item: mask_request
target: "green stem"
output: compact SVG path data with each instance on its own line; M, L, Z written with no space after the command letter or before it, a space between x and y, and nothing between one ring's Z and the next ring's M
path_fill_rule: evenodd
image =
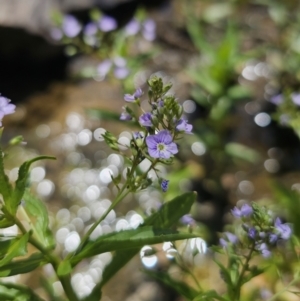
M117 196L114 200L110 206L104 213L89 229L84 236L80 244L74 253L69 253L66 259L68 259L72 257L72 256L76 254L84 247L93 231L94 231L99 224L103 221L114 207L123 199L130 193L130 190L126 191L125 192L127 181L119 192Z
M243 265L243 267L236 283L234 293L234 300L240 301L240 294L243 278L248 268L249 263L251 259L253 252L254 252L255 244L253 243L250 250L249 254L246 257L246 259Z
M74 252L69 253L66 259L69 259L76 254L84 247L88 240L90 236L96 228L107 216L110 212L113 208L132 191L129 188L126 192L127 187L129 184L136 168L138 164L138 155L133 162L132 167L129 173L126 181L123 186L119 191L116 197L110 206L104 213L90 228L84 236L80 244Z
M31 235L28 241L28 242L41 252L48 261L53 267L56 272L57 276L61 283L64 289L64 291L67 297L70 301L79 301L79 300L72 287L70 274L62 276L59 276L57 273L58 267L61 261L60 258L54 255L47 249L37 240L33 237ZM27 234L27 231L21 222L15 217L14 216L14 221L15 223L23 234Z

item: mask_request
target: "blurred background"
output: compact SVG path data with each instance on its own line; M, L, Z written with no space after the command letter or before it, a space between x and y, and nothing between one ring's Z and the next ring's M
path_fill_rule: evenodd
M173 83L172 91L183 106L186 118L193 124L193 135L186 135L180 146L180 153L171 171L161 170L170 181L170 190L164 195L155 187L128 199L99 226L98 235L112 231L136 227L151 210L158 208L162 202L186 191L197 191L198 198L192 213L193 221L191 226L201 233L206 245L218 244L218 235L232 220L229 210L237 204L253 201L268 205L284 219L293 223L295 234L300 235L299 177L300 159L299 141L300 129L299 105L300 21L300 5L298 1L236 0L221 1L193 0L79 0L10 0L0 2L0 93L17 105L16 113L5 118L2 143L7 144L14 135L23 135L27 145L10 146L10 155L7 161L7 173L12 181L16 179L19 163L38 154L57 156L56 162L37 163L32 169L31 180L33 189L46 203L50 211L51 225L58 241L57 252L64 254L74 249L89 224L101 216L115 192L112 187L110 174L123 175L126 168L123 158L111 152L104 144L101 135L106 129L118 136L119 142L126 144L131 136L130 124L119 122L124 93L132 93L138 86L146 91L146 80L154 73ZM169 270L172 266L162 251L150 258L137 258L107 286L103 300L182 300L180 296L141 273L136 267ZM86 296L98 280L111 255L107 254L78 267L73 280L79 295ZM209 255L203 255L196 263L197 274L207 287L217 282L218 271L212 267ZM59 297L59 283L52 279L52 271L45 266L43 285L51 296L51 287ZM24 275L13 280L32 285L43 292L37 276ZM132 272L132 280L125 276Z

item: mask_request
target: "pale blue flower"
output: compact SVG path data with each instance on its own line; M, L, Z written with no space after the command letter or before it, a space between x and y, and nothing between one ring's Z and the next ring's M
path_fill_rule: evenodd
M280 219L281 218L276 218L275 222L274 224L276 229L279 233L280 238L285 239L283 240L288 240L291 236L292 235L292 231L291 227L287 224L283 224Z
M125 94L124 96L124 100L128 102L134 102L143 95L142 89L141 88L137 88L137 89L132 95L130 94Z
M146 113L142 114L139 118L139 123L143 126L147 127L151 127L152 125L152 115L149 113Z
M220 241L219 241L222 247L227 247L228 245L228 243L230 243L234 245L237 244L238 240L237 236L232 233L228 232L224 232L225 238L220 238Z
M87 24L86 24L84 28L84 31L83 31L85 35L90 36L92 36L96 34L98 30L97 24L95 22L91 22Z
M176 130L185 132L187 134L191 134L192 129L193 127L192 125L187 123L187 120L181 118L181 119L178 120L176 124Z
M74 38L75 37L80 33L81 29L81 25L75 17L71 15L65 15L63 21L62 25L62 29L65 35L70 38Z
M15 111L16 106L12 104L10 104L10 100L8 98L1 96L0 97L0 126L2 126L2 120L5 115L8 115L14 113Z
M104 32L109 32L116 29L117 27L117 23L115 19L109 16L104 16L99 20L98 25L100 30Z
M145 39L149 41L153 41L156 37L156 24L152 19L148 19L144 21L143 26L142 34Z
M167 130L163 130L158 133L158 134L154 135L150 135L146 138L146 142L148 149L149 155L154 158L168 159L175 154L178 153L178 149L176 143L173 142L173 138L169 131Z
M242 209L240 209L236 207L233 207L235 208L231 210L232 214L236 217L240 218L241 217L248 217L252 215L253 211L252 207L250 205L246 204L245 204L240 208Z
M124 121L128 121L132 120L132 116L125 111L123 112L122 112L120 116L120 120Z
M129 21L125 27L125 34L128 36L136 35L139 32L140 28L140 24L136 19L132 19L130 22Z

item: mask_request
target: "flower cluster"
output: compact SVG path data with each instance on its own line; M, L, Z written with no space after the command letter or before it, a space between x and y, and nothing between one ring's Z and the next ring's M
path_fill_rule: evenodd
M146 158L151 162L151 169L158 173L155 167L157 163L169 164L172 162L174 155L178 153L178 146L176 142L186 133L191 135L192 126L183 116L183 109L174 96L168 93L172 86L171 84L164 84L161 78L154 76L148 82L149 89L148 94L148 106L149 110L144 111L141 106L141 99L144 93L140 87L132 94L124 94L124 100L128 105L124 106L119 120L127 121L131 120L140 126L140 132L134 132L130 145L133 156L132 160L138 164ZM163 192L168 190L169 181L158 176L160 185ZM137 106L142 112L140 116L136 115L136 109L129 106ZM108 143L112 145L112 140L108 137ZM116 144L113 149L117 149Z
M6 114L7 115L14 113L15 111L16 106L12 104L11 104L9 99L0 95L0 126L2 126L2 120Z
M100 32L104 33L112 31L116 29L118 25L116 20L110 16L102 15L98 20L89 22L84 27L77 19L77 18L72 15L67 14L63 16L58 25L61 26L52 28L51 33L51 37L55 40L60 40L64 37L69 38L74 38L78 36L82 32L87 41L91 41L93 40L88 38L93 37L94 42L96 42L97 34Z
M112 59L107 59L103 60L100 64L98 64L97 69L96 71L99 78L103 79L108 75L111 70L113 70L113 74L115 78L119 79L123 79L127 77L129 75L130 71L128 67L127 66L127 60L122 57L118 56Z
M247 248L257 253L259 253L264 257L270 257L272 253L271 253L278 241L286 241L292 236L292 230L290 225L286 223L283 223L279 217L274 219L272 213L264 207L261 207L254 203L251 205L245 204L240 208L236 207L231 211L234 217L240 221L241 228L239 232L238 228L235 233L225 232L223 237L219 240L222 247L227 247L230 245L234 247L238 246L243 248Z
M132 36L137 34L140 32L145 39L149 41L153 41L156 37L156 23L151 19L146 19L145 21L141 22L135 18L132 19L132 20L128 22L124 29L127 36Z

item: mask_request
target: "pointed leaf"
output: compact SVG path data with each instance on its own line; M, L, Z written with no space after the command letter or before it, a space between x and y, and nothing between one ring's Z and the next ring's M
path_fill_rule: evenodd
M0 229L9 227L14 225L15 224L14 221L10 220L9 220L5 217L3 216L4 215L0 216Z
M30 232L27 233L20 237L22 238L15 239L13 243L11 244L7 250L7 252L3 259L0 260L0 267L12 261L13 258L24 255L27 253L27 243L29 238Z
M247 161L251 163L257 163L260 158L260 154L258 152L251 148L247 146L237 143L231 142L233 143L227 143L225 147L225 152L229 155L233 157L241 159Z
M34 270L38 267L43 265L47 263L44 259L44 258L43 254L39 253L34 253L29 257L25 259L13 261L0 267L0 277L6 277L20 274L27 273Z
M44 156L39 156L23 163L20 168L18 178L15 185L15 188L12 195L11 203L9 205L11 215L15 215L17 208L20 203L24 193L27 185L27 181L29 173L29 169L31 165L35 162L40 160L47 159L55 160L55 158L54 157Z
M138 249L144 246L144 245L161 243L167 241L172 241L193 238L198 235L187 233L178 233L177 231L166 229L157 229L153 227L145 227L147 226L134 229L111 233L100 237L94 241L88 242L80 252L72 258L72 263L76 264L85 258L93 256L107 252L125 250L137 248Z
M145 220L143 225L148 226L152 225L157 228L169 228L173 226L180 218L182 216L189 213L196 199L196 194L192 192L188 192L190 193L185 193L164 204L158 211ZM101 284L95 287L95 290L99 290L110 278L139 252L139 248L128 250L116 251L112 260L108 266L104 270Z
M4 171L4 165L3 158L4 154L2 150L0 148L0 185L1 189L0 194L2 195L5 204L10 200L12 192L12 187L7 176Z
M63 276L68 274L72 271L72 267L70 261L68 260L64 260L59 264L57 272L58 277L59 276Z
M229 287L231 288L232 286L232 282L230 274L227 268L222 264L215 259L216 260L214 260L219 267L221 271L221 276L224 281L228 286Z
M10 300L15 301L45 301L42 299L33 292L29 287L16 284L12 283L7 283L1 282L0 285L0 300L6 301Z
M24 209L30 219L33 231L33 235L35 235L40 242L46 247L55 246L55 241L53 237L52 233L49 228L49 223L48 212L43 202L37 198L30 194L30 193L27 189L23 197L24 201L23 211Z
M10 246L15 243L18 239L14 238L15 239L7 239L4 238L0 240L0 259L2 259L7 253Z

